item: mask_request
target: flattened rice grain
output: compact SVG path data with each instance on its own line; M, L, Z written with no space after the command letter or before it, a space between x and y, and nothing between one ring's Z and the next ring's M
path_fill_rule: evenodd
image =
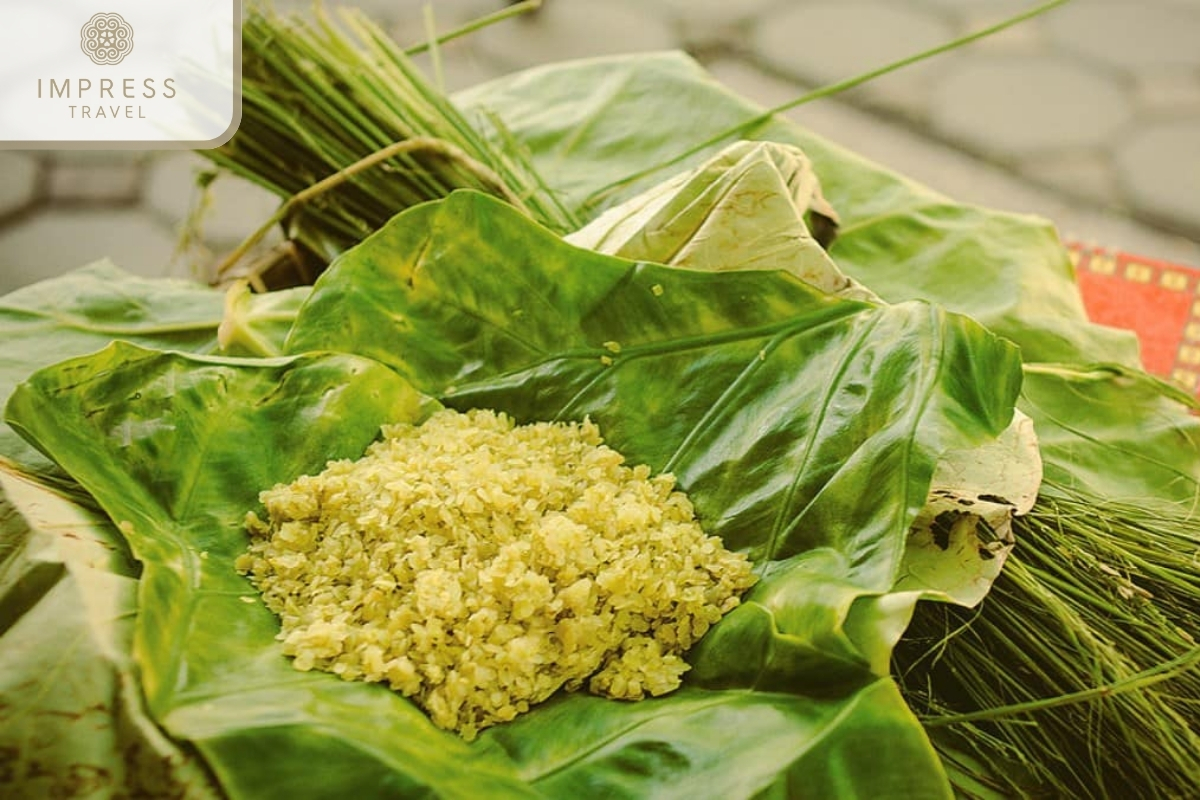
M261 493L268 519L246 515L252 544L236 565L261 590L265 604L280 617L283 649L298 670L323 669L349 680L382 681L417 702L437 725L473 739L481 728L512 719L561 688L632 700L673 691L688 667L681 655L738 602L755 580L746 556L725 550L718 538L705 535L671 475L651 476L648 466L625 467L623 456L604 445L593 422L515 426L509 417L486 410L442 410L420 425L390 425L362 459L331 462L324 472Z

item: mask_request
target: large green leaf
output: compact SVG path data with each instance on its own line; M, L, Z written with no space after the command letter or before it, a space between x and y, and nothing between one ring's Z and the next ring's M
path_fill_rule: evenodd
M485 780L499 796L525 796L525 790L487 748L471 749L438 731L410 704L381 687L346 683L328 676L293 671L273 640L279 624L232 565L248 541L240 524L246 511L256 506L259 489L321 468L328 459L358 455L377 434L381 421L419 418L428 406L398 375L373 362L345 355L248 360L160 352L117 343L96 354L43 370L18 387L8 405L9 423L48 452L95 497L118 526L145 567L138 588L138 615L134 649L150 711L169 733L197 745L225 790L236 796L328 796L435 791L446 796L468 797Z
M488 738L503 747L521 767L521 773L542 795L552 798L761 798L933 798L943 796L943 777L929 764L929 749L893 681L881 677L844 696L806 695L789 686L786 694L767 691L708 691L688 687L666 697L635 703L619 703L581 695L554 698L537 711L488 733Z
M703 271L780 269L824 292L846 298L880 302L875 294L843 275L811 233L808 220L830 219L810 162L797 147L770 143L742 141L729 145L708 161L609 209L578 232L565 237L568 242L600 252ZM994 443L965 450L948 450L942 454L925 504L906 544L903 585L916 590L934 588L942 598L968 606L978 604L1001 569L1012 546L1011 525L1014 513L1027 513L1035 500L1041 477L1041 462L1031 420L1020 413Z
M127 272L103 259L67 274L25 287L0 298L0 403L6 400L15 386L37 369L102 348L117 339L147 346L200 353L255 354L278 353L298 306L308 292L304 288L262 295L228 294L201 284L182 280L144 278ZM0 421L0 454L30 470L49 475L52 466L5 424ZM218 328L223 327L223 341L218 342Z
M1117 365L1090 365L1036 364L1026 366L1021 406L1038 421L1039 436L1046 467L1046 491L1089 496L1145 509L1150 516L1162 509L1179 518L1200 517L1200 408L1195 399L1151 376Z
M557 699L510 727L493 729L471 746L433 727L411 704L384 688L291 671L274 638L278 625L232 566L245 544L239 516L255 504L255 488L319 468L324 459L361 451L381 421L420 417L416 395L390 371L348 355L253 361L194 357L116 345L100 353L44 370L18 389L8 409L12 423L52 453L105 505L144 564L136 645L151 708L172 735L196 743L226 792L235 797L340 797L356 791L373 796L600 796L693 795L715 785L733 797L783 791L794 797L825 797L833 786L848 796L937 797L946 787L936 758L890 679L868 676L836 696L805 697L802 685L752 693L694 688L657 701L631 704L575 696ZM862 763L883 751L895 757L896 770L861 769Z
M1015 349L968 321L923 304L888 306L836 300L781 272L709 273L624 261L573 248L499 203L477 194L457 193L445 201L410 210L336 263L320 281L288 341L290 350L341 349L384 361L450 406L499 408L521 420L594 418L612 444L633 460L676 473L707 529L764 563L764 581L697 651L693 685L801 691L851 686L886 673L888 654L903 630L918 592L892 595L910 525L924 501L940 453L990 440L1009 422L1019 374Z
M825 197L837 211L842 225L830 252L838 267L889 302L923 299L969 315L1018 344L1030 369L1023 406L1039 431L1049 481L1099 496L1119 497L1149 506L1161 501L1190 514L1197 494L1196 418L1170 390L1142 373L1134 335L1089 323L1068 257L1051 223L1040 218L963 205L855 154L785 119L761 118L738 134L746 138L800 145L811 161ZM487 108L503 119L510 133L529 148L535 164L572 205L594 214L636 195L679 170L698 165L726 143L719 135L758 116L762 109L722 87L685 55L667 53L586 60L536 69L472 88L456 97L463 106ZM647 97L654 97L654 114L640 112Z
M207 353L216 349L216 331L222 315L221 294L199 284L175 280L147 279L129 274L105 259L57 278L35 283L0 298L0 338L5 344L0 350L0 402L7 398L17 383L39 368L101 348L116 338L142 344ZM0 423L0 454L33 469L45 472L50 465L5 424Z
M759 556L763 579L746 601L696 652L695 678L678 694L633 705L576 696L558 698L512 725L493 728L470 746L434 728L411 704L385 689L290 670L273 638L278 626L231 564L246 542L239 522L260 488L318 469L328 458L360 453L382 422L420 414L408 385L376 363L350 354L242 361L153 352L123 345L39 372L13 395L9 422L51 454L103 504L145 564L137 645L150 707L172 735L195 742L226 790L237 796L371 792L468 796L563 792L577 785L584 796L684 795L715 786L726 796L943 796L947 785L938 760L886 674L888 654L910 615L916 593L890 594L911 520L923 502L939 451L989 440L1008 424L1019 376L1015 349L968 321L919 303L888 307L830 299L782 272L711 274L626 262L573 248L496 201L467 192L408 212L330 271L303 312L289 347L355 350L390 363L422 388L453 384L452 403L502 408L520 419L593 416L629 459L675 470L709 528ZM881 752L895 768L877 769Z
M1134 366L1139 362L1133 335L1088 324L1071 265L1052 225L1043 219L961 204L844 149L782 118L768 118L746 128L739 137L799 145L811 160L825 196L842 221L830 254L844 272L890 302L923 299L969 315L1019 344L1027 361L1112 361ZM663 53L630 55L554 64L482 84L455 96L460 105L494 112L513 136L529 149L534 165L571 205L589 217L709 157L732 138L714 141L718 134L756 119L763 109L722 87L685 54Z

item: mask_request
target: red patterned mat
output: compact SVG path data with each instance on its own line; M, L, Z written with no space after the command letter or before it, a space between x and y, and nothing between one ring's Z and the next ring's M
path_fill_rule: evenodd
M1085 306L1091 319L1098 323L1133 330L1139 339L1143 361L1147 371L1166 378L1200 397L1200 270L1167 262L1077 243L1069 243L1068 248L1076 270Z

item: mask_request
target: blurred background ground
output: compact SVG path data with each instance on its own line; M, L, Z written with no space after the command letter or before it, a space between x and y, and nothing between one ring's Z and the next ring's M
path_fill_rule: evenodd
M1076 0L992 38L844 94L802 106L788 116L830 139L965 202L1042 215L1055 222L1064 237L1200 267L1200 0ZM731 88L768 106L964 34L1037 4L1013 0L546 0L542 10L444 46L444 84L451 91L521 68L562 59L623 52L679 48L690 52ZM274 209L277 199L233 177L214 182L200 240L179 245L185 221L200 197L195 174L208 163L188 152L70 151L0 151L0 293L107 256L128 270L148 275L205 276L219 255L237 243ZM423 0L359 0L361 5L406 44L424 40ZM431 0L436 27L442 31L503 6L503 0ZM276 9L308 14L311 2L274 0Z

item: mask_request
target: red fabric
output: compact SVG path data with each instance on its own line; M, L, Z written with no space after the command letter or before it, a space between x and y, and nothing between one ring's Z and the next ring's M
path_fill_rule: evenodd
M1200 270L1162 261L1075 243L1068 243L1088 315L1094 322L1133 330L1139 339L1143 361L1147 371L1165 378L1200 396Z

